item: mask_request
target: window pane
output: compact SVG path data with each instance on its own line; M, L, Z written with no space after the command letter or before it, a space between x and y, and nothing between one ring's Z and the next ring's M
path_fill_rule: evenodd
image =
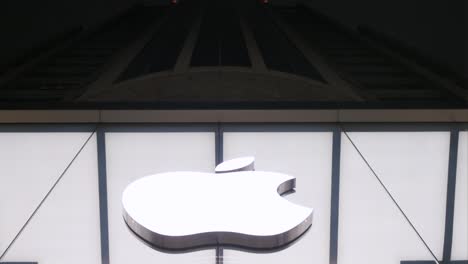
M136 238L126 225L122 216L122 207L121 203L122 193L127 185L139 178L153 174L162 172L186 170L191 171L214 172L215 162L215 152L214 133L106 133L107 178L108 194L109 224L110 260L112 264L127 263L162 263L166 264L197 263L213 263L215 254L213 249L180 254L171 254L154 250Z
M456 190L455 197L454 226L452 248L452 260L468 260L468 131L460 132L458 153L457 172Z
M36 261L40 263L100 263L100 242L98 188L96 140L94 135L53 191L13 245L8 252L3 261ZM5 249L52 186L89 136L89 133L0 133L0 197L0 209L2 213L0 220L0 230L1 252Z
M442 257L444 234L447 179L450 132L356 132L349 135L403 209L438 258ZM338 259L340 264L368 263L393 264L405 260L432 260L431 256L384 190L353 147L347 138L343 134L341 156L340 206Z
M295 133L291 132L283 133L267 132L269 133L224 133L224 160L242 156L256 156L255 169L259 170L285 173L296 177L296 192L284 198L298 204L314 208L314 213L312 227L295 243L286 249L274 253L260 254L231 250L224 250L225 263L257 264L262 263L277 264L292 263L296 264L309 263L328 263L329 249L331 172L332 146L332 133L306 132Z

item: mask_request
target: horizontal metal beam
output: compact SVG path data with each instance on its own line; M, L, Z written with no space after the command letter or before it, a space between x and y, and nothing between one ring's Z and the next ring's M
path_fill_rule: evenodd
M431 122L450 123L454 122L461 123L468 123L468 109L454 109L434 110L430 109L414 110L397 109L393 110L375 109L358 110L346 109L329 110L0 110L0 124L5 123L93 123L97 122L108 123L207 123L212 122L235 123L273 122L296 123L319 122L337 123L376 123L393 122L412 123Z

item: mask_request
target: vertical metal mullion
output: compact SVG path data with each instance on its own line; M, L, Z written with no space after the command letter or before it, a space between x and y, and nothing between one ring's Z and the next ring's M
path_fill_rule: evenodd
M220 164L223 160L223 129L221 124L217 124L216 130L215 133L215 153L216 165Z
M216 127L215 134L215 153L216 165L220 164L223 160L223 130L222 126L219 122ZM215 261L216 264L223 264L223 248L219 246L216 246L215 255L216 260Z
M97 145L98 167L99 189L99 199L100 221L100 229L101 251L101 264L109 264L109 245L108 222L108 215L107 192L107 182L106 163L105 132L100 126L97 130Z
M217 246L216 249L216 262L214 263L219 264L223 264L224 262L223 257L224 251L223 253L223 248L219 246Z
M338 246L338 234L339 212L339 204L340 182L340 175L341 141L341 131L338 127L333 130L332 161L332 166L331 199L330 224L330 241L329 264L337 264Z
M448 166L448 171L447 194L446 205L445 228L444 238L443 257L443 263L450 263L451 259L452 246L453 232L454 210L455 197L456 185L456 177L458 153L459 135L459 129L452 129L450 132L450 144Z

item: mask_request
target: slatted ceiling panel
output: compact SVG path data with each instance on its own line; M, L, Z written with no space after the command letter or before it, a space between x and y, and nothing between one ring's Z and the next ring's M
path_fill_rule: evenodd
M258 58L264 60L266 68L260 71L279 71L324 82L319 72L276 22L277 16L282 17L305 41L304 45L318 47L317 51L329 62L332 69L353 86L358 94L364 98L364 102L353 102L353 107L364 105L416 107L438 105L459 107L463 103L446 90L427 80L406 67L400 62L363 42L359 38L326 19L317 16L303 9L271 9L270 5L256 4L253 0L251 10L238 10L253 35L252 39L259 48ZM175 65L198 16L203 14L199 34L196 36L190 66L233 66L250 67L250 60L237 11L219 0L204 0L205 10L194 1L187 0L173 6L166 12L168 16L161 22L155 33L145 46L130 63L117 81L126 80L161 71L171 71ZM136 9L105 27L74 44L62 52L38 64L35 68L22 73L20 78L0 88L0 102L69 102L81 94L86 86L96 80L104 67L118 51L151 25L158 19L165 17L164 10L158 7ZM302 105L314 107L322 103L298 101L297 91L313 94L296 78L290 89L276 91L267 76L261 75L266 84L263 88L260 84L242 95L245 105L260 106L270 103L269 97L284 101L284 106L293 106ZM193 86L185 88L181 85L176 91L167 92L168 105L173 103L184 107L191 105L190 100L201 100L199 95L207 91L207 95L225 92L218 89L209 90L210 84L197 84L204 79L193 79ZM243 79L235 83L226 83L226 89L235 94L241 86L250 87L255 78ZM225 106L224 101L212 105ZM330 99L330 104L341 104ZM334 92L330 90L330 98L334 97ZM107 100L105 93L101 99Z
M462 101L443 88L438 86L416 73L411 71L399 62L364 43L359 38L320 16L311 12L305 7L298 7L298 9L285 11L277 10L276 14L282 16L293 28L301 33L310 43L319 48L321 53L326 57L343 76L347 80L351 81L362 94L371 98L375 98L380 101L391 101L400 102L430 100L447 102L462 103Z
M143 49L132 61L124 72L123 72L117 81L122 81L155 72L165 71L174 68L180 53L185 43L185 41L193 25L195 19L198 14L198 9L195 5L195 1L185 1L172 7L170 14L155 33L152 38Z
M430 90L393 90L395 89L387 90L380 89L378 90L370 91L376 96L378 96L382 98L394 98L403 97L408 98L435 99L439 98L441 95L440 91Z
M200 66L216 66L220 65L220 55L219 30L218 24L221 17L214 6L210 6L205 12L201 22L200 29L197 41L192 54L191 61L191 66L197 67Z
M371 74L368 72L361 72L357 73L352 71L353 75L357 77L362 77L362 82L369 85L376 84L383 84L388 83L389 78L391 78L393 84L397 85L406 84L423 84L424 80L408 73L398 74L391 72L390 73L386 72L371 72Z
M20 101L23 102L42 102L40 101L49 102L59 102L64 95L64 93L62 92L47 91L33 90L20 91L2 93L0 95L0 100L4 102L16 102Z
M66 67L73 66L82 67L82 65L91 66L98 66L100 62L93 58L85 58L65 56L61 56L59 57L51 58L51 60L47 62L48 63L44 66L59 67L65 66Z
M242 32L240 25L240 19L237 13L233 9L227 11L225 7L223 14L227 14L224 18L226 22L226 27L224 28L222 27L220 31L221 35L220 39L221 51L221 64L224 66L251 66L251 64L246 45Z
M376 67L391 65L386 59L377 57L372 57L352 56L347 56L345 57L338 57L334 58L334 62L341 64L343 64L344 67L349 66L362 66L373 67L378 66Z
M345 66L345 69L351 72L356 74L363 73L367 73L372 72L376 74L383 73L405 74L412 74L407 71L398 67L396 67L392 65L383 65L373 66L357 64L358 65L351 65Z
M9 98L20 101L47 101L47 96L50 95L50 101L59 101L72 95L78 95L83 87L94 80L102 67L122 48L137 37L140 33L148 27L154 19L162 16L164 10L155 8L143 7L139 7L131 10L126 14L119 18L110 22L101 29L74 43L69 47L50 58L40 63L32 69L26 72L22 73L20 77L3 87L0 87L0 101L11 101ZM61 93L56 93L57 89Z
M288 38L280 29L267 8L262 5L258 4L248 16L248 20L253 32L256 41L267 67L273 70L290 73L307 77L318 81L325 82L321 75L307 59L304 55Z
M265 14L259 17L254 14L249 17L249 23L252 28L253 33L256 41L264 60L267 67L279 71L288 72L292 72L292 68L283 53L279 52L282 49L277 41L271 41L271 39L277 37L274 30L269 23L264 21Z
M237 13L233 8L226 4L218 1L210 1L203 17L199 34L191 59L191 66L242 66L249 67L251 64L248 54L246 45L241 30L239 17Z
M277 39L278 33L272 25L270 19L266 20L268 17L264 12L260 12L261 16L258 16L252 13L249 18L250 25L254 34L255 40L256 40L266 65L270 68L276 70L286 72L292 72L293 70L285 54L279 52L281 49L280 43L277 41L271 41L272 38Z
M60 67L50 67L49 65L49 67L36 70L28 74L28 79L35 77L40 77L44 78L44 77L48 78L53 77L57 74L65 74L73 76L87 76L89 71L93 71L99 69L96 67L68 67L64 68Z
M16 86L15 85L16 90L21 89L25 89L33 91L34 90L48 90L59 89L71 91L74 89L77 89L81 87L82 80L77 78L73 79L66 79L58 81L53 82L47 81L43 81L39 79L35 81L28 81L18 82ZM14 90L10 90L13 91L14 93Z
M423 107L429 105L427 104L435 105L439 105L444 102L441 102L440 98L424 98L418 97L398 96L390 96L386 97L383 97L379 100L381 101L383 105L387 105L391 106L396 105L409 105Z
M327 54L329 54L331 56L358 56L356 57L364 56L368 56L370 57L375 56L375 53L371 51L360 48L357 48L354 47L350 48L338 48L340 49L334 48L327 48Z

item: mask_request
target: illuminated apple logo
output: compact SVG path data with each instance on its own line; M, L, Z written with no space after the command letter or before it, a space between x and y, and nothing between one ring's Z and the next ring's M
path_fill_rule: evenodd
M186 171L162 173L145 177L130 184L123 193L123 214L128 227L137 235L152 246L165 249L175 250L216 245L226 245L254 249L270 249L284 246L297 238L312 225L312 209L291 203L279 195L292 190L295 186L295 178L284 174L272 172L254 171L254 157L247 157L227 161L217 166L214 173L190 172Z

